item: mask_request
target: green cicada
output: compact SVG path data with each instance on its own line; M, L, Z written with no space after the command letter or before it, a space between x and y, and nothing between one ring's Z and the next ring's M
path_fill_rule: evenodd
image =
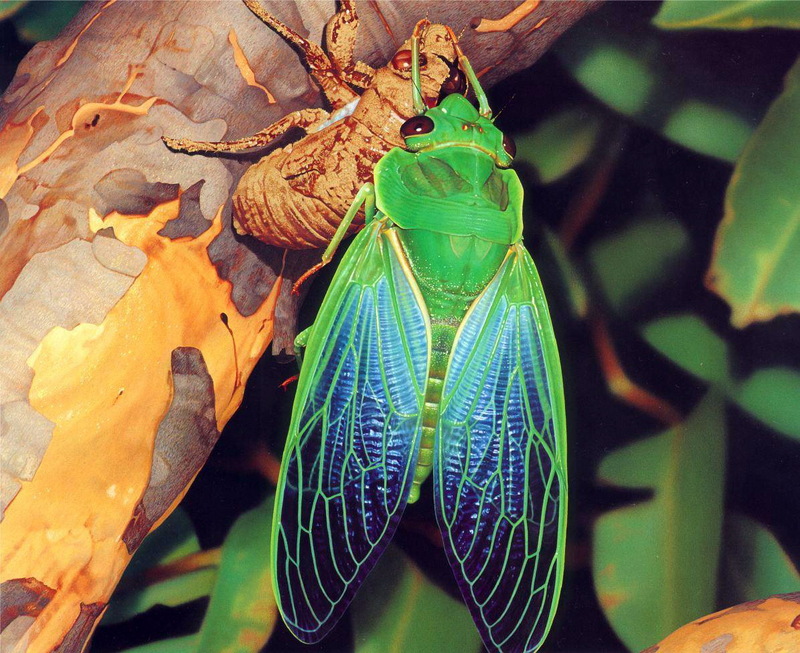
M333 627L393 536L406 504L418 499L420 486L432 472L435 512L447 556L463 597L489 650L536 652L551 626L561 586L564 561L567 483L565 418L559 355L538 273L522 242L522 186L512 169L513 143L494 126L488 101L468 61L458 48L460 63L478 98L478 110L461 94L448 95L437 107L426 109L420 93L418 43L413 42L412 89L416 113L401 129L407 147L390 150L375 166L374 183L362 187L323 259L327 262L359 209L364 208L367 223L345 254L313 326L298 338L306 349L278 486L272 540L272 572L278 605L288 627L302 642L317 642Z

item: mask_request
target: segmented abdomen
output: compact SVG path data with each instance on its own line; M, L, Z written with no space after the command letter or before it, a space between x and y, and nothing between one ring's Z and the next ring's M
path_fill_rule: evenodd
M287 180L273 158L265 158L250 167L243 176L233 195L233 224L238 233L253 236L269 244L290 249L320 248L327 246L334 234L346 209L339 206L332 208L318 197L298 193L293 184L293 180ZM363 225L363 219L354 221L351 231L355 231Z
M237 232L252 235L267 243L290 249L324 248L329 244L359 189L373 178L373 167L395 144L386 141L350 115L333 128L325 129L305 136L302 147L289 146L276 151L250 167L242 177L233 195L233 222ZM364 225L363 213L359 212L347 233L355 233Z
M422 438L408 503L414 503L419 497L421 485L430 474L432 469L433 459L434 436L438 419L443 385L450 354L457 330L457 326L453 324L432 321L431 328L431 357L426 388L423 416Z

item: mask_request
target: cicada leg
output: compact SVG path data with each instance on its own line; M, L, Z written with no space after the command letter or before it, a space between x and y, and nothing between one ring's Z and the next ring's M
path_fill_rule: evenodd
M320 108L309 108L292 112L254 135L231 141L212 142L196 141L185 139L175 139L167 137L161 137L165 144L174 151L186 153L199 153L203 154L216 153L234 153L257 147L262 147L266 146L293 127L297 127L306 131L311 131L330 117L330 112Z
M320 262L309 269L295 282L292 293L299 294L299 290L303 283L320 269L329 263L332 259L340 243L344 239L353 220L363 205L365 213L365 224L369 224L376 214L375 192L373 183L365 183L358 192L353 202L338 227L332 239L322 255Z
M325 33L330 59L341 72L344 78L350 85L364 90L370 85L375 72L373 68L364 62L355 61L354 56L356 37L359 21L354 2L350 0L342 0L339 11L327 22Z
M348 85L347 77L331 60L320 46L306 39L270 14L255 0L243 0L244 4L263 22L298 50L303 58L310 73L320 87L327 100L335 110L341 108L360 96Z
M412 98L415 111L418 116L425 112L426 106L422 94L420 71L420 52L419 45L421 33L430 23L426 18L417 23L412 35L412 58L411 63L412 79Z
M307 345L313 325L299 332L294 340L296 362L297 360L298 369L302 369L302 365L303 353Z

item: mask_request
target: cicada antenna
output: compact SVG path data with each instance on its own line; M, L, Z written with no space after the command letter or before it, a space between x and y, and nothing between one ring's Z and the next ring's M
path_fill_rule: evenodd
M458 39L452 29L448 25L446 28L452 39L457 56L460 64L467 76L468 81L472 87L479 104L479 114L484 117L491 119L492 115L492 111L489 105L487 97L469 61L460 46Z
M518 93L514 92L504 105L492 118L492 122L495 122L500 116L513 102L517 94Z
M423 114L426 108L421 88L420 67L419 60L420 54L420 50L419 46L422 32L430 25L430 21L426 18L417 23L412 34L412 60L411 64L412 72L411 78L412 84L412 96L414 109L417 115Z

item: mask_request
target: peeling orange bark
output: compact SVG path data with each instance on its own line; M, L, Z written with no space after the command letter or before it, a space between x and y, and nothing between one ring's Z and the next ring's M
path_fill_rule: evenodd
M108 0L93 17L92 16L86 24L75 37L66 49L63 55L56 63L56 67L62 66L70 58L83 35L102 14L105 9L114 4L118 0Z
M778 595L761 600L740 604L694 621L682 627L657 644L646 649L641 653L684 653L688 651L718 651L728 653L752 653L759 651L766 653L792 653L800 650L800 592Z
M20 155L24 152L35 132L34 122L45 107L38 107L27 119L20 123L8 122L0 132L0 142L4 143L0 151L0 199L4 198L19 176L20 170L18 163Z
M519 6L501 18L492 20L493 19L479 18L473 19L473 28L477 32L500 32L509 30L520 22L533 12L540 4L542 0L523 0ZM536 24L537 28L543 24L543 20Z
M234 59L238 68L248 85L262 90L266 95L269 104L275 104L276 100L267 88L255 79L255 74L238 41L235 30L231 29L228 35L228 39L234 54Z
M41 150L33 146L34 138L50 123L41 105L22 123L9 122L0 134L0 199L4 198L18 181L33 186L32 180L39 168L55 156L67 161L81 157L92 157L93 133L102 119L102 130L124 129L122 123L128 123L127 127L131 128L135 120L146 116L159 98L153 96L142 100L137 104L128 103L124 99L139 75L139 69L133 65L121 92L113 94L114 100L85 102L72 113L69 128L61 132ZM33 255L40 251L50 250L79 235L82 227L56 209L55 203L73 201L84 189L69 186L71 179L67 177L59 192L50 190L43 184L44 196L37 199L38 205L34 217L13 221L9 232L0 244L0 258L4 259L0 271L0 298L12 286L17 276ZM104 147L104 140L101 136L93 146ZM52 76L44 82L49 86ZM20 190L19 196L27 192Z
M198 237L172 240L157 233L179 214L180 198L160 205L148 216L92 215L91 226L94 231L111 226L121 242L138 247L148 255L148 263L133 285L100 324L82 324L71 330L56 328L47 335L28 362L36 374L29 394L32 407L56 424L52 440L33 481L26 484L7 510L0 549L4 579L31 576L58 590L37 621L28 651L48 651L58 639L62 624L79 618L78 605L106 602L130 556L119 537L149 483L155 434L171 399L170 352L179 347L196 347L202 354L214 383L215 415L220 430L239 405L244 387L236 381L241 373L246 377L271 340L274 307L281 288L279 282L258 311L245 319L231 302L230 283L220 279L205 250L222 228L219 214L209 229ZM63 487L68 477L70 490L52 501L46 498L53 488ZM43 557L40 552L53 547L53 555ZM116 470L112 483L106 472ZM227 328L219 317L227 314ZM107 440L114 433L113 447Z
M158 99L157 97L151 97L137 105L123 103L123 97L128 93L138 74L137 68L133 68L123 89L115 100L111 103L97 102L90 102L83 105L75 112L71 124L71 128L60 134L46 149L24 165L18 167L17 176L23 175L46 160L55 153L62 144L69 139L74 137L81 128L88 129L96 125L99 112L107 112L129 114L133 116L145 116Z

